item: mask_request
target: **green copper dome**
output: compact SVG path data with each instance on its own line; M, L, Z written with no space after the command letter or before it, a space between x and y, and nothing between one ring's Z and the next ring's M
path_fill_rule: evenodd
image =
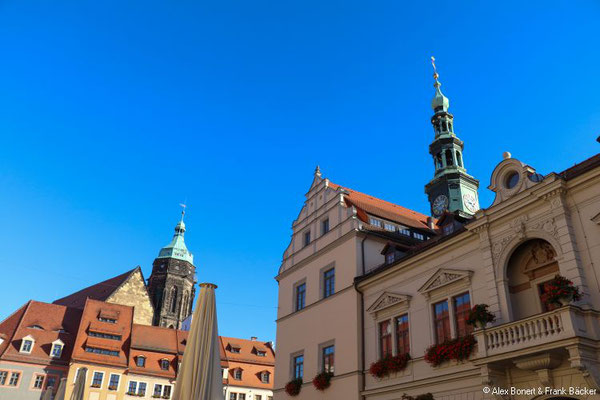
M449 99L442 93L440 88L441 84L437 79L437 72L434 76L435 80L434 86L436 90L435 95L432 101L432 109L437 112L440 111L447 111L449 107Z
M171 242L160 250L158 258L173 258L181 260L186 261L193 265L193 256L188 250L184 242L185 224L183 221L183 212L182 214L182 218L176 226L175 229L175 233Z

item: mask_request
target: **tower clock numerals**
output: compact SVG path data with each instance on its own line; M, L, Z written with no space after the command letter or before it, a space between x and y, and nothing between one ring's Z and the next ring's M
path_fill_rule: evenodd
M432 210L435 216L440 216L448 207L449 202L448 197L442 194L436 197L432 205Z
M467 193L463 195L463 200L466 207L469 211L475 213L478 209L477 201L475 197L472 193Z

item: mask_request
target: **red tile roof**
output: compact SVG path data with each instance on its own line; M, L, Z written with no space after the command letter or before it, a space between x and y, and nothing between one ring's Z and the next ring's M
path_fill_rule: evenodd
M93 285L55 301L52 303L83 309L88 298L95 300L104 301L108 299L122 284L126 282L133 273L141 268L139 266L122 274L99 283Z
M72 356L74 360L108 365L122 367L126 367L128 363L129 349L133 317L133 307L105 302L91 299L88 299L85 304ZM105 350L114 351L118 351L118 355L99 354L85 351L86 347L90 347ZM121 339L113 339L90 336L90 332L109 333L119 335ZM118 317L114 323L99 321L100 314L104 316L109 315Z
M429 217L425 215L409 209L389 202L357 191L338 185L329 181L328 186L335 190L343 189L348 193L344 196L346 204L357 208L358 216L363 222L368 222L367 214L376 216L411 227L430 230L427 223Z
M274 365L275 359L275 353L270 344L254 340L225 337L221 337L226 357L230 363L235 361L239 362L260 364L263 365ZM239 345L240 353L235 353L231 352L231 347L238 347ZM265 356L259 356L256 354L256 350L261 350L266 352Z
M82 313L80 310L59 305L44 303L32 300L19 309L0 324L0 332L6 336L7 340L0 345L1 359L46 365L68 365L77 333ZM35 340L31 353L20 353L22 339L29 335ZM50 356L53 342L57 340L63 341L64 345L61 357L55 358Z

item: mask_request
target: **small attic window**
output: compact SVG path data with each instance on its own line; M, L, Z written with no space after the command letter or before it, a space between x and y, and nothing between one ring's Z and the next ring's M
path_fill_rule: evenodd
M238 368L234 370L234 379L238 380L242 380L242 369Z
M145 366L146 361L146 357L142 355L136 357L136 366L142 368L146 367Z
M52 343L51 353L51 357L56 358L60 358L62 354L64 344L61 340L57 340Z
M371 217L370 219L369 217L369 224L377 227L381 227L382 226L382 222L379 220Z
M28 328L33 329L40 330L44 330L44 329L41 325L36 324L28 326Z
M170 365L170 363L168 359L161 359L160 362L160 366L161 370L168 370Z
M239 354L240 353L240 349L239 347L235 347L231 346L230 348L230 352L233 353Z
M34 344L35 340L31 336L27 335L29 336L24 337L21 342L20 352L30 354L32 351Z

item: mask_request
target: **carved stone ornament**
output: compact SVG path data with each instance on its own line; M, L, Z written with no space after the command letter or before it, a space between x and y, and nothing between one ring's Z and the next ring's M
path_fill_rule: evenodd
M375 313L395 305L397 304L409 302L412 296L386 292L379 296L367 310L367 312L371 313Z
M444 269L439 269L419 290L420 293L427 294L432 291L436 289L447 285L462 279L469 279L472 274L472 271L466 270Z

